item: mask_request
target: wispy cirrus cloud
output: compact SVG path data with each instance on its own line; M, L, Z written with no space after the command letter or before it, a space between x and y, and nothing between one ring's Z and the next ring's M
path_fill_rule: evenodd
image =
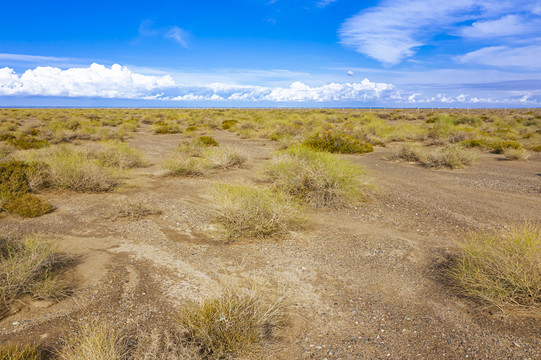
M151 19L147 19L142 21L139 27L138 32L138 36L135 40L135 42L144 38L153 37L161 37L172 40L188 50L189 44L188 40L190 36L189 32L175 25L171 26L163 27L156 27L154 23Z
M34 55L16 54L6 53L0 53L0 60L16 62L29 62L33 63L44 62L63 62L72 61L73 59L65 57L42 56Z
M495 46L485 47L468 53L463 55L455 57L458 62L466 64L467 63L493 66L498 67L516 67L530 69L541 69L541 62L538 60L541 59L541 45L534 45L530 46L521 47Z
M339 30L341 43L383 63L391 65L397 64L416 53L418 48L431 42L435 35L447 34L469 39L497 40L502 37L515 37L523 42L525 36L539 35L539 24L541 19L537 10L539 4L537 0L520 0L514 1L504 0L496 2L485 0L459 0L451 1L429 0L382 0L378 6L366 9L346 20ZM501 44L484 44L496 46ZM471 21L471 25L463 24Z
M316 3L316 7L323 8L331 4L332 3L336 2L338 0L321 0Z

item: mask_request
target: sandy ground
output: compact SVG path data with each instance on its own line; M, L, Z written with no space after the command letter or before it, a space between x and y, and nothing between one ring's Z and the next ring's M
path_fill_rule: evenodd
M413 164L393 163L383 159L386 147L367 155L343 157L366 168L375 187L369 202L352 210L310 210L307 228L284 238L261 241L241 241L228 245L213 239L208 190L214 182L257 183L259 167L276 147L274 143L261 140L244 140L227 131L217 131L212 134L221 145L240 147L249 160L243 169L218 171L205 178L160 178L158 162L175 149L183 135L153 135L143 130L129 142L145 154L152 166L135 170L124 186L112 193L86 194L48 192L41 194L57 208L54 212L38 218L24 220L10 215L0 220L0 230L6 234L18 235L30 232L41 232L67 251L81 255L79 263L68 275L75 285L71 296L55 304L24 299L15 305L12 314L0 322L0 341L33 341L54 346L62 334L81 318L102 314L129 325L155 327L170 321L173 309L184 303L218 292L222 284L229 281L257 281L264 288L285 295L291 304L291 322L265 354L272 359L541 359L541 321L489 308L456 295L443 280L441 267L456 248L455 242L471 230L501 229L524 220L541 220L541 155L534 155L527 161L502 161L498 155L484 154L474 166L461 170L430 170ZM137 221L107 219L107 210L115 200L124 196L145 198L163 212Z

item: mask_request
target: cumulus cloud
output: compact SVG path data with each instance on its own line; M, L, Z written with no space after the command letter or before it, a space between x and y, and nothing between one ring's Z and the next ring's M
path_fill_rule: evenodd
M456 58L457 62L503 67L518 67L534 69L541 69L541 64L538 59L541 59L541 45L531 45L533 46L518 47L514 48L506 46L492 46L479 49L457 57Z
M496 2L487 0L456 0L452 1L430 0L384 0L377 6L366 9L345 21L339 30L341 43L361 53L387 64L396 64L413 55L417 48L430 42L435 35L442 34L451 34L471 38L491 39L502 36L521 35L532 32L539 28L535 19L532 20L519 14L526 13L530 16L535 16L538 4L537 0L522 0L514 1L504 0ZM474 21L471 26L460 25L468 21Z
M90 67L80 68L72 68L65 70L54 67L38 67L26 71L21 75L16 74L13 69L5 68L0 69L0 95L31 95L79 97L128 98L141 98L148 95L151 91L175 86L174 80L168 75L162 76L151 76L134 73L127 68L116 64L109 67L94 63Z
M168 75L157 76L140 74L117 64L108 67L95 63L88 67L63 69L52 67L37 67L18 74L11 68L0 68L0 96L32 95L41 96L90 97L159 100L182 101L221 101L225 100L238 101L307 102L360 101L371 99L380 99L397 95L393 84L371 82L367 78L358 83L332 83L319 86L310 86L300 82L294 82L288 87L245 86L222 83L213 83L201 85L191 85L178 84Z

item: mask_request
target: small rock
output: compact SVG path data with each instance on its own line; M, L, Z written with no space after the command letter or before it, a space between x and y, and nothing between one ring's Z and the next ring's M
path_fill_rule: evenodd
M53 302L51 301L33 301L32 304L33 307L40 308L47 308L53 305Z
M17 321L16 321L11 324L14 326L18 326L20 323Z

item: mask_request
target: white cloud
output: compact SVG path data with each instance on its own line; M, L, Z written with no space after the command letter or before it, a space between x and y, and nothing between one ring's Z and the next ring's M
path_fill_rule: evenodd
M71 58L59 57L42 56L32 55L16 54L4 53L0 53L0 60L14 61L21 62L34 62L32 63L41 62L52 62L67 61L71 61Z
M139 98L150 95L150 91L167 88L176 85L170 76L151 76L134 73L127 68L116 64L110 68L94 63L90 67L80 68L72 68L65 70L54 67L37 67L32 70L27 70L21 75L16 74L11 68L0 69L0 95L31 95L79 97L128 98Z
M176 26L172 26L171 29L166 32L164 36L167 38L171 38L172 39L181 45L185 48L189 48L188 46L187 39L189 35L186 31Z
M331 4L332 3L336 2L338 0L321 0L316 3L316 7L323 8Z
M491 38L526 34L537 30L541 25L538 21L531 21L521 16L512 14L493 20L479 21L475 22L470 26L462 28L459 32L461 36L469 38Z
M533 45L522 47L513 48L506 46L497 46L485 47L480 49L455 58L458 62L493 66L500 67L517 67L533 69L541 69L541 64L539 60L541 57L541 45Z
M533 16L537 10L537 0L519 0L515 1L505 0L496 1L484 0L456 0L452 1L430 0L384 0L377 6L366 9L345 21L339 30L341 43L381 62L389 64L396 64L413 55L417 48L430 42L435 35L442 34L452 34L472 38L492 39L497 37L523 34L535 31L539 28L535 19L531 21L517 13L527 13ZM471 26L465 27L459 24L472 20L476 21Z

